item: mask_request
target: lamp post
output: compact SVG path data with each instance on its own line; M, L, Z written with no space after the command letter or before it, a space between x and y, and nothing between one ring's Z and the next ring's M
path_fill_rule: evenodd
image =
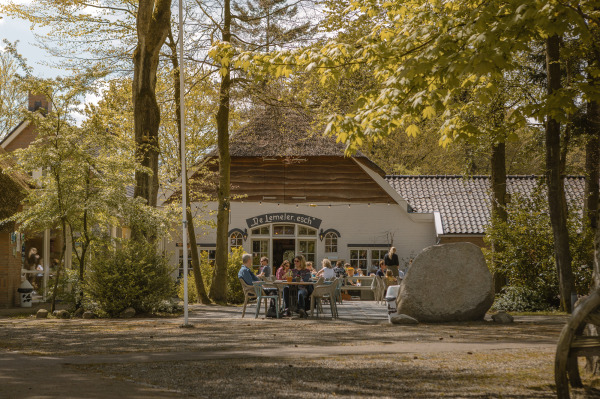
M185 117L184 84L184 68L183 45L183 0L179 0L179 33L180 55L179 69L180 77L180 108L181 130L180 135L181 149L181 165L182 187L182 236L183 256L184 286L184 327L188 325L188 259L187 236L187 174L186 163L185 140Z

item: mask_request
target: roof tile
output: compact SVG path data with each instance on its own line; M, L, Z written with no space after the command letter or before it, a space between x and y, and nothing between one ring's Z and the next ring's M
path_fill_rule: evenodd
M489 176L475 176L468 178L461 176L421 176L391 175L386 177L387 182L406 200L415 213L431 213L435 211L440 213L445 234L485 234L485 226L489 223L490 213L490 189ZM507 176L507 193L518 193L528 196L540 182L541 176ZM566 176L565 181L565 190L568 203L575 201L583 203L585 180L582 176Z

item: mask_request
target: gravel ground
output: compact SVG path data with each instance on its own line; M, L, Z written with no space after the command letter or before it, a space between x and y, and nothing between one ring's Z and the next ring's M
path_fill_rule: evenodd
M10 354L28 355L33 360L27 364L33 375L37 366L47 374L57 370L54 380L68 389L69 384L60 380L62 374L79 375L85 383L109 386L118 384L122 398L144 397L139 387L151 389L155 397L192 397L207 398L266 397L314 398L328 397L451 398L554 398L553 386L554 346L566 319L562 316L517 316L515 324L497 325L488 321L466 323L422 324L414 326L392 326L380 320L280 320L239 318L239 309L195 306L190 313L194 328L181 328L182 318L139 318L127 320L69 320L22 318L0 318L0 360L5 359L4 369L0 369L0 380L8 381L2 371L10 372ZM12 398L85 397L85 395L44 395L42 385L36 395L20 395L23 383L18 381L12 384L14 395L0 396ZM599 397L600 390L576 391L574 397ZM596 382L584 374L585 383L595 386ZM217 359L205 355L213 353L223 357Z
M116 378L135 381L154 386L174 390L188 397L208 398L217 397L237 398L246 397L266 398L275 397L303 398L354 397L401 398L435 398L439 397L462 398L551 398L555 396L552 387L552 366L553 351L523 351L517 353L506 351L496 351L492 353L476 354L463 353L450 355L446 353L419 355L374 355L285 360L248 358L244 359L194 362L176 362L145 364L132 363L89 366L88 370Z

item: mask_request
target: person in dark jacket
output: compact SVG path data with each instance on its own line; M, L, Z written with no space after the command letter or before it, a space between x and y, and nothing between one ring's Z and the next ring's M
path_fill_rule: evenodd
M399 259L397 254L396 253L396 249L395 247L391 247L389 251L384 257L384 262L388 269L392 270L395 275L398 273L399 267Z

